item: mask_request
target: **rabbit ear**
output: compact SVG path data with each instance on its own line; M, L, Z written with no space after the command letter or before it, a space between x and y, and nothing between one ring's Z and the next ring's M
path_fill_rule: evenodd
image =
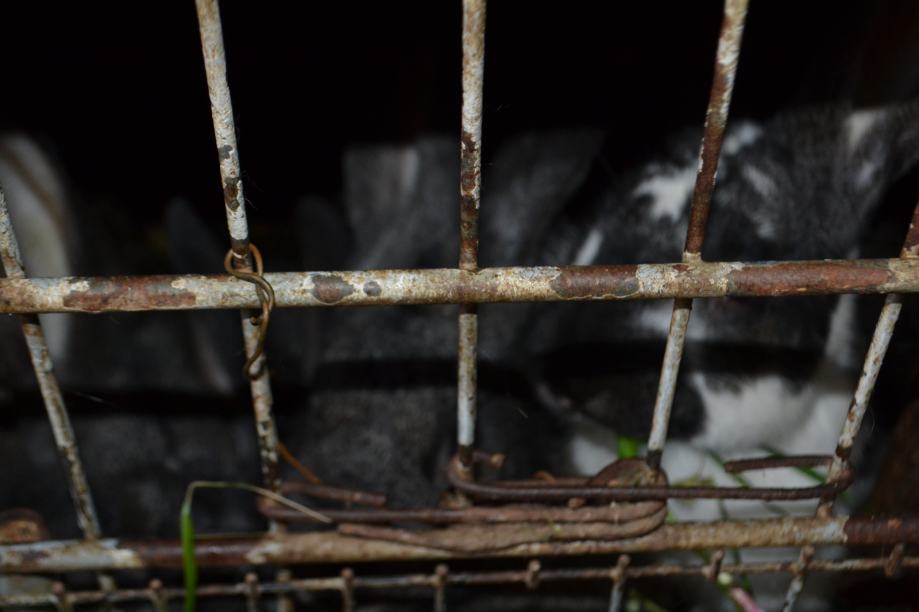
M603 142L603 132L585 129L569 130L524 133L509 139L498 147L493 159L486 158L483 171L482 254L484 265L524 265L532 262L544 246L545 234L587 178Z
M231 394L239 384L243 351L237 313L226 311L192 311L185 314L184 321L188 327L188 337L191 341L194 354L194 361L212 390L222 394ZM171 263L175 272L181 274L223 272L222 262L225 252L213 232L185 200L175 199L167 205L165 223Z
M74 274L73 255L76 250L76 230L62 177L47 155L33 140L21 135L13 135L0 138L0 185L3 189L12 223L16 232L26 273L34 277L62 277ZM51 356L58 363L65 357L72 324L72 315L56 314L44 314L40 317Z
M355 146L346 151L344 159L344 198L345 210L355 238L356 248L350 260L354 269L389 268L454 265L458 251L457 225L449 222L453 214L458 215L459 140L442 136L423 135L411 143L390 143Z

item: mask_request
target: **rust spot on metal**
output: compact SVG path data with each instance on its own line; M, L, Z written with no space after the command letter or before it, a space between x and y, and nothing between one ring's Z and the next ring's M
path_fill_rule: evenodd
M472 194L479 184L480 177L480 173L478 162L480 158L480 152L474 136L468 132L463 131L461 137L461 145L462 149L461 162L461 193L466 194Z
M135 309L130 305L141 303L148 309L175 309L192 307L196 302L196 295L192 292L173 287L170 283L171 278L117 276L97 279L89 285L85 291L71 290L63 296L62 301L65 308L74 309L87 312L100 312Z
M863 261L855 264L851 262L827 262L820 266L820 275L814 275L813 266L797 262L777 263L770 266L769 274L757 273L757 270L744 266L730 272L728 276L728 282L731 294L741 296L784 296L858 292L866 291L894 280L894 274L884 266L870 261Z
M573 498L582 498L588 500L626 502L675 499L745 499L778 500L814 499L837 493L849 487L854 479L854 471L848 466L844 467L838 478L817 486L792 488L770 487L682 487L668 486L666 475L661 471L654 471L654 465L649 463L640 471L644 482L618 483L614 486L599 486L590 484L590 479L572 478L547 482L539 480L500 482L476 482L463 477L460 460L455 457L448 466L448 480L453 487L471 498L484 500L522 503L567 501ZM641 462L637 458L630 462Z
M28 543L48 539L49 535L44 521L38 513L26 508L17 508L0 513L0 545Z
M639 291L640 284L636 275L638 266L602 266L580 267L569 266L561 268L558 276L550 282L551 287L560 297L568 299L592 299L598 296L612 296L620 298L625 298Z
M325 304L331 304L336 303L355 292L355 288L340 276L332 274L320 274L312 276L313 286L311 292L316 299Z
M898 517L894 518L876 518L869 520L861 520L849 519L843 528L848 542L867 545L876 545L894 542L915 542L919 536L919 522L910 517L903 518Z
M239 206L239 200L238 202L240 180L238 176L227 176L224 180L224 198L226 206L232 211L236 211Z
M365 295L372 297L377 297L381 295L382 291L381 287L378 282L374 281L369 281L364 284L363 289Z

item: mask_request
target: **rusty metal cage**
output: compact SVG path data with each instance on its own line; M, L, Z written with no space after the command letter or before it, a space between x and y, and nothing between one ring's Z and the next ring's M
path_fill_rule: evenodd
M919 517L868 519L833 515L834 501L854 478L849 458L902 306L901 294L919 293L919 210L917 206L899 258L878 260L830 260L787 262L703 262L701 254L744 30L748 0L726 0L682 260L678 263L598 266L478 268L478 250L486 0L463 0L460 212L459 266L448 269L263 273L259 251L250 243L218 1L196 0L198 18L231 247L226 260L227 274L80 278L31 278L26 275L4 199L0 192L0 253L7 278L0 279L0 312L19 315L84 539L77 541L48 541L0 546L0 572L16 574L98 572L98 590L67 591L61 582L47 595L3 595L0 607L56 606L64 611L78 605L140 601L162 610L185 593L154 578L146 589L118 588L113 571L135 569L154 571L182 567L179 541L128 541L104 538L37 314L208 309L240 309L264 487L275 494L304 493L317 498L349 499L361 508L323 511L335 528L288 534L286 524L307 518L266 499L258 503L271 525L265 535L198 539L197 562L201 567L352 563L362 561L414 561L432 564L429 572L363 576L351 567L326 577L294 579L283 569L268 583L249 573L244 581L199 586L199 597L240 597L254 610L259 599L312 591L339 592L344 610L354 609L356 592L404 588L429 588L436 611L445 609L445 588L462 585L522 584L534 590L542 583L589 580L610 584L610 611L621 608L625 581L649 577L694 576L716 581L720 573L790 573L785 609L792 609L809 572L880 571L890 577L919 567L919 557L907 554L907 545L919 543ZM472 500L502 501L510 505L445 509L387 510L373 494L317 485L294 485L280 481L278 439L272 412L272 394L262 341L272 307L334 307L391 304L459 304L458 328L457 451L449 475L451 486ZM832 294L886 294L885 300L834 456L803 456L730 462L729 471L797 466L829 468L825 485L797 488L670 487L659 469L693 300L727 296L803 296ZM646 457L622 467L643 477L638 486L607 486L607 482L584 478L476 483L472 465L501 459L475 450L477 304L504 302L663 299L674 300ZM820 499L815 517L664 524L667 499ZM733 564L724 559L726 548L800 547L798 561ZM708 562L695 564L633 564L631 554L681 550L708 550ZM543 569L538 558L618 554L615 565ZM522 559L515 570L450 571L449 560L489 558ZM818 546L842 545L885 547L886 553L839 560L814 558ZM607 506L563 505L573 499L616 502ZM430 527L406 531L391 524L415 520Z

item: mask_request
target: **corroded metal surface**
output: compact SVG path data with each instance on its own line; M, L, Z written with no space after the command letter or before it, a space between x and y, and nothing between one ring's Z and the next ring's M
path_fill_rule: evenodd
M217 150L223 187L225 208L233 258L233 267L249 273L253 271L245 204L231 98L226 74L226 59L218 0L195 0ZM277 447L278 438L272 412L273 399L265 356L261 350L265 330L242 311L241 320L248 370L256 375L249 375L263 479L266 488L276 492L280 490ZM279 525L272 523L272 529L280 529Z
M719 158L727 122L749 0L726 0L714 67L714 75L706 115L700 152L699 165L692 195L686 239L682 258L684 262L695 262L700 260L716 177ZM671 320L654 408L647 452L648 461L654 468L659 466L666 438L692 304L691 299L674 300Z
M482 122L486 8L486 0L463 0L462 59L461 159L460 194L460 246L458 267L463 270L474 271L478 269L479 214L481 190ZM478 324L476 304L463 304L458 319L457 372L457 441L463 457L467 457L468 451L474 443L477 399L477 358Z
M460 245L459 268L474 271L478 266L478 224L481 184L482 116L485 41L486 0L463 0L462 61L461 160L460 195Z
M264 274L275 290L278 307L354 306L363 305L488 303L662 299L668 298L765 297L838 294L919 293L919 260L914 259L832 260L752 263L715 262L598 266L484 268L474 272L451 269L382 270L347 272L293 272ZM155 276L0 279L0 313L81 312L259 308L259 300L252 285L225 275L163 275ZM336 279L337 290L328 292L328 278Z
M53 434L58 454L64 467L79 526L85 538L92 540L100 536L100 527L92 496L80 458L74 433L66 406L54 372L51 358L38 317L32 314L21 315L21 324L34 372L36 376ZM26 276L17 240L12 225L3 191L0 188L0 257L8 282L25 280Z
M888 294L880 314L863 364L859 380L848 410L837 445L834 457L828 471L827 481L831 482L839 477L849 466L849 457L859 431L892 336L902 307L902 296L895 294ZM805 547L800 554L799 567L787 591L784 612L791 612L804 586L807 571L813 552L812 548ZM919 255L919 202L917 202L900 254L903 261L916 260ZM826 496L818 507L817 516L829 516L836 497L836 494Z
M196 0L196 7L213 123L223 189L228 228L234 253L241 258L247 257L249 236L242 182L231 96L226 75L226 59L218 0Z
M346 579L352 596L367 591L428 587L432 589L432 598L436 598L436 592L446 586L528 585L533 583L532 561L525 570L484 571L480 572L452 572L440 563L431 574L384 575L362 576L349 568L339 576L296 579L284 582L257 583L259 597L308 592L333 591L344 592ZM584 581L610 581L621 596L621 587L626 579L680 576L704 576L706 566L668 564L648 565L631 565L628 555L623 555L615 567L561 568L539 569L535 588L544 583ZM114 603L141 601L150 601L163 607L166 602L181 600L184 596L184 588L164 588L161 581L154 579L148 589L122 589L109 593L101 591L78 591L67 593L70 605L85 605L110 601ZM813 560L808 569L812 572L882 571L886 562L884 558L865 557L845 560ZM732 574L794 573L794 562L767 562L763 563L722 564L722 571ZM247 597L252 587L250 580L238 583L202 585L197 590L198 598L229 597ZM25 595L0 596L0 607L35 607L55 604L54 595ZM901 560L903 568L914 571L919 568L919 557L905 557Z
M414 545L352 537L333 532L316 532L199 538L196 549L199 566L263 565L313 563L344 563L362 561L437 560L453 558L520 557L649 552L685 550L844 544L857 545L919 544L919 516L893 519L817 518L789 518L701 523L666 524L644 536L610 541L586 540L571 542L539 542L479 553L457 553ZM0 547L0 571L24 573L60 572L105 569L181 568L181 547L179 541L125 541L102 539L94 542L54 541ZM517 525L482 526L477 536L461 525L464 535L488 539L500 536L502 530L515 531ZM456 526L434 531L446 538ZM884 561L877 567L883 569Z
M545 543L577 541L609 541L637 537L653 531L662 524L666 516L666 508L661 504L655 513L621 522L600 521L594 522L555 522L548 520L512 523L502 523L498 525L462 524L447 529L433 530L412 530L348 523L339 526L338 532L344 535L359 537L375 541L387 541L430 549L438 549L460 554L479 554L510 549L515 547Z
M486 571L480 572L450 572L445 565L439 564L432 574L413 574L390 576L362 576L351 570L347 576L296 579L286 582L258 583L258 591L261 596L323 591L344 591L346 577L353 591L368 591L428 587L436 592L446 586L482 586L504 584L532 584L532 561L525 570ZM621 586L626 579L636 579L675 576L702 576L707 569L703 566L667 564L651 565L631 565L628 555L622 555L614 568L600 567L540 569L535 589L542 583L588 581L611 581L621 595ZM114 603L149 601L159 605L183 599L185 592L182 588L164 588L159 580L153 579L148 589L123 589L110 593L99 591L75 591L66 594L71 605L85 605L110 601ZM860 572L882 571L887 561L883 558L862 557L856 559L834 560L814 559L808 568L812 572ZM794 573L794 562L769 562L765 563L724 563L721 568L725 573L738 574ZM205 585L198 587L198 597L247 597L252 587L250 580L238 583ZM0 595L0 606L17 607L35 607L55 604L54 595ZM902 567L911 570L919 569L919 557L903 557Z
M834 460L829 469L828 478L833 480L848 464L849 454L857 436L868 405L902 307L902 298L898 295L892 294L887 296L878 320L864 362L861 374L838 441ZM919 203L916 204L911 221L900 255L904 261L919 261ZM826 512L833 500L827 500L820 510Z
M634 502L654 500L664 501L668 499L719 499L792 500L825 498L847 488L854 479L854 471L847 466L836 479L816 486L787 488L773 487L700 487L668 486L664 471L652 471L648 464L643 467L657 478L644 478L644 482L606 482L595 479L567 479L563 482L528 481L507 483L497 482L474 482L465 477L455 459L449 466L448 477L450 484L457 490L472 498L493 501L524 503L539 502L562 502L575 499L610 502ZM767 460L753 460L754 464L763 467L771 467ZM627 462L641 463L638 459L618 460L611 467Z
M45 522L39 514L26 508L17 508L12 510L0 511L0 544L9 544L33 542L49 539Z
M553 523L598 522L617 524L653 515L662 508L662 503L653 501L628 504L614 504L610 506L594 506L574 509L562 507L530 506L523 505L494 507L484 506L459 509L431 508L405 509L321 509L322 515L336 522L363 523L388 523L413 522L435 524L450 524L454 523L477 524L544 521ZM300 512L281 507L269 500L259 499L257 503L260 511L267 516L286 522L318 522L311 517Z

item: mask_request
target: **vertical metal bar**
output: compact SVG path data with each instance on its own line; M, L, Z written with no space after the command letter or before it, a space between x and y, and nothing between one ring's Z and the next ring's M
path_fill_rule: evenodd
M862 371L837 444L834 459L828 471L828 481L837 480L847 467L851 449L857 436L902 307L902 296L895 294L889 294L880 315L864 362ZM900 258L916 258L919 254L919 202L917 202L909 228L900 253ZM823 500L818 510L819 516L827 516L835 499Z
M887 578L894 578L898 576L905 552L905 544L901 542L895 545L894 546L884 564L884 573Z
M526 588L530 590L534 590L538 589L540 580L541 564L539 561L534 559L529 562L527 568L525 575L525 580L524 580Z
M346 568L341 571L341 586L342 612L354 612L355 608L354 583L354 571L350 568Z
M55 603L56 607L59 612L73 612L73 607L65 586L62 582L55 582L52 586L52 591L55 598Z
M251 270L252 264L249 248L249 238L231 98L227 81L226 62L218 0L196 0L196 5L204 60L223 189L227 221L235 265L242 269ZM253 365L251 369L260 373L250 381L260 452L263 480L267 488L277 493L281 490L278 470L277 437L272 411L272 393L264 354ZM247 313L242 312L242 324L245 348L247 357L253 354L258 343L258 328L249 319ZM272 522L272 530L277 531L279 526Z
M249 572L244 576L245 586L246 608L247 612L259 612L259 604L258 602L260 594L259 583L258 577L254 572Z
M435 592L433 608L434 612L446 612L446 592L445 592L449 571L447 565L443 564L438 564L435 569L435 573L432 579Z
M716 56L714 77L707 109L698 171L691 202L689 222L682 260L686 262L701 261L701 254L714 186L719 157L728 116L749 0L726 0ZM675 299L649 437L647 459L649 464L655 468L659 466L665 442L692 304L692 299Z
M218 0L195 0L216 144L223 187L225 210L235 268L251 272L253 268L245 204L231 98L226 74L226 59ZM259 373L249 378L264 487L279 494L281 487L278 461L278 437L272 412L273 398L265 354L263 351L246 371ZM241 323L247 361L259 350L259 328L246 311L241 311ZM293 609L293 603L288 596L279 596L277 609L286 612ZM270 532L279 533L285 530L284 525L271 519L269 526ZM280 569L278 575L280 580L289 580L289 570Z
M39 319L36 315L20 315L21 324L31 360L48 416L59 455L64 466L77 516L77 521L85 539L94 541L100 537L100 526L92 497L79 455L75 436L53 367ZM0 258L7 278L25 278L21 255L9 214L4 193L0 187Z
M151 604L155 612L168 612L168 601L164 593L162 580L156 579L152 579L149 583L149 596Z
M460 238L459 269L475 271L478 267L478 218L480 202L482 127L482 107L484 64L486 0L463 0L462 63L462 87L460 211ZM458 387L457 394L458 444L463 465L470 465L470 453L475 437L477 381L477 309L474 304L461 305L458 323Z
M720 574L723 561L725 554L723 550L720 549L712 552L709 564L705 567L705 577L712 582L717 582L719 574Z
M799 560L796 565L794 571L794 576L789 586L783 608L783 612L791 612L803 590L808 567L810 562L814 555L814 547L809 545L802 548Z
M615 566L611 572L611 576L613 583L608 610L610 612L619 612L622 608L622 604L624 597L624 592L627 575L627 569L631 560L628 555L620 555Z

